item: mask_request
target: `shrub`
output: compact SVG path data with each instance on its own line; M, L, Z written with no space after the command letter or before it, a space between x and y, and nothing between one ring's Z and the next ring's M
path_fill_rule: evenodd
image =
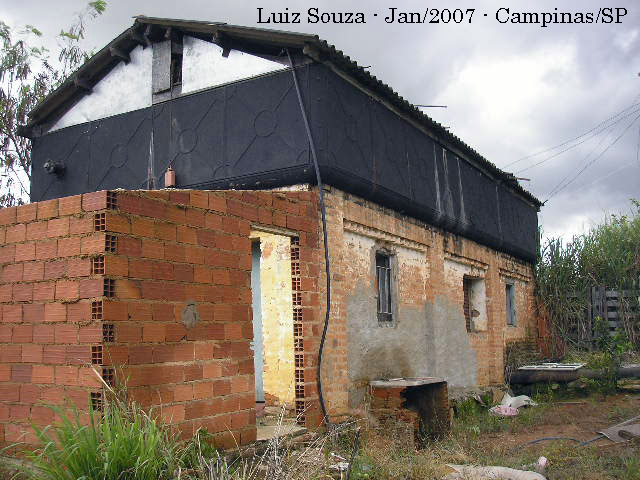
M587 367L601 372L603 378L597 379L580 379L593 389L605 394L615 392L617 388L617 383L619 379L619 369L622 365L625 353L631 349L632 345L628 341L625 334L619 331L612 336L609 331L608 322L597 316L595 323L595 332L597 351L590 354L587 358Z

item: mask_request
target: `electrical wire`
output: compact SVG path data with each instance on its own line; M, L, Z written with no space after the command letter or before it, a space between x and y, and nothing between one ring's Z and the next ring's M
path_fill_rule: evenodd
M610 172L606 175L602 177L598 177L590 182L580 185L579 188L583 189L590 186L598 183L606 179L627 168L635 164L635 160L624 164L621 166Z
M605 141L609 139L609 135L602 137L598 143L590 150L584 158L584 161L587 162L590 158L600 147ZM572 172L569 172L566 176L565 175L547 195L552 195L559 186L561 185L571 176Z
M632 103L632 104L615 114L606 119L590 129L577 136L552 147L527 155L505 165L503 168L507 168L522 161L557 149L569 144L574 141L578 140L587 135L588 135L629 110L640 105L640 101L639 103ZM640 95L633 100L636 102L640 96Z
M543 437L518 445L518 448L539 443L546 441L572 441L581 444L582 442L581 440L571 437Z
M636 163L637 161L639 168L640 166L640 127L639 125L638 132L638 138L636 154Z
M321 378L323 354L330 317L331 299L331 286L330 265L326 216L326 210L324 198L324 190L314 143L296 73L294 63L288 48L286 50L292 73L294 84L298 99L305 128L307 134L314 166L319 195L323 232L325 264L326 284L326 311L324 324L318 354L317 379L318 396L323 418L323 422L328 426L330 425L323 394L322 382Z
M638 108L617 119L616 121L599 130L595 133L574 144L539 161L531 165L521 169L514 173L519 174L541 165L555 158L568 151L581 145L594 138L598 135L614 127L619 123L625 119L639 112L640 112L640 108Z
M559 183L554 188L547 199L542 203L545 204L552 198L576 180L582 173L599 159L612 147L620 140L631 127L640 117L640 114L633 119L616 139L611 143L598 155L590 161L585 164L582 169L567 182L562 185L563 180Z
M596 441L607 437L601 433L598 435L588 440L584 441L571 437L544 437L536 439L521 444L514 447L517 449L526 446L536 444L545 441L567 440L575 442L579 444L578 446L585 446ZM628 425L637 420L640 419L640 415L631 418L608 428L622 427L620 426Z
M584 446L600 439L604 438L606 437L601 434L588 440L584 441L571 437L544 437L529 441L519 445L515 448L520 448L522 447L539 443L546 441L571 441L575 442L579 444L578 446Z

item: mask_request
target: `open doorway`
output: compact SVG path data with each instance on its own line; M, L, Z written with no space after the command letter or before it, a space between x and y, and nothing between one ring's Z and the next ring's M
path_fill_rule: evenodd
M284 234L255 230L251 232L252 248L252 266L251 279L253 314L253 342L256 396L256 407L258 434L258 439L270 438L276 435L290 434L297 430L296 423L296 374L294 336L294 302L292 280L291 237Z

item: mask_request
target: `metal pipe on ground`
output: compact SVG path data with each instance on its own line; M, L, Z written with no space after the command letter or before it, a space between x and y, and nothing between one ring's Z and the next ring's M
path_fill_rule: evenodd
M570 382L583 378L596 379L605 377L600 370L586 369L582 368L574 371L557 371L535 370L518 370L512 373L509 384L528 384L548 382ZM640 365L628 366L619 368L618 372L619 378L640 378Z

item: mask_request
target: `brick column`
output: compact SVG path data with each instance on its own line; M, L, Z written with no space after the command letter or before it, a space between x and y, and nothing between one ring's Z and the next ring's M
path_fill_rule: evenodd
M70 403L87 412L90 401L99 409L102 400L101 383L94 371L101 373L102 324L91 315L92 302L103 295L105 286L103 273L98 266L98 253L105 250L106 235L99 232L108 204L108 192L98 192L0 210L0 261L2 268L0 283L1 320L0 325L0 443L36 442L30 424L49 424L54 418L53 411L45 405Z

